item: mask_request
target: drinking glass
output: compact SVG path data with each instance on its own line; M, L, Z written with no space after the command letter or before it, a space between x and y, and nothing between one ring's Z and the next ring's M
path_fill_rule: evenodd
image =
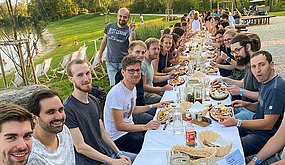
M173 124L172 122L173 126L173 130L174 134L179 134L177 135L182 134L183 134L183 124L182 113L180 109L178 108L176 108L173 112Z

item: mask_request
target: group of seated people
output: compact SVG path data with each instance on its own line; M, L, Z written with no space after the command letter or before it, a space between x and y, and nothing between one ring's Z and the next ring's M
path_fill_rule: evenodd
M42 90L34 93L28 100L26 109L13 104L0 104L0 162L4 164L22 163L33 164L81 164L85 165L104 164L131 164L142 147L146 130L155 130L159 128L160 122L153 119L156 109L168 104L167 102L161 102L163 93L174 88L166 82L175 76L174 69L183 53L187 41L186 32L192 28L188 24L185 31L183 28L175 28L171 31L165 32L161 39L149 38L145 41L135 40L130 43L128 53L121 62L122 68L116 75L116 85L112 87L107 96L102 117L98 99L89 93L92 89L92 75L87 62L80 59L71 60L66 69L69 81L73 84L73 91L69 97L63 101L57 92L50 90ZM216 79L211 83L228 83L227 89L233 97L233 104L236 118L222 117L220 123L225 126L238 126L245 157L250 164L272 163L278 161L282 164L279 152L285 146L284 133L285 122L283 118L285 106L285 81L275 72L271 54L266 51L260 51L260 38L255 34L237 34L232 30L219 29L215 33L214 45L217 56L211 61L211 65L219 68L222 77Z

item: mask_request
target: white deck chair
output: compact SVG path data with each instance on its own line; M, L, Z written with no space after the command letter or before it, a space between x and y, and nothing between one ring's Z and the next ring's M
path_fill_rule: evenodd
M64 70L70 59L70 54L64 56L63 57L60 62L56 70L58 71L59 70Z
M100 79L106 75L107 75L105 70L103 66L104 65L98 65L99 60L98 57L98 52L96 52L93 57L92 57L90 61L91 61L91 64L90 68L96 79Z
M61 74L62 75L61 78L62 79L65 74L66 71L65 70L66 66L68 63L70 59L70 55L69 54L64 56L63 57L60 62L57 68L58 69L55 69L57 73Z
M50 59L46 59L44 62L44 64L42 74L45 75L45 76L48 80L49 82L51 79L47 74L49 70L53 73L53 74L52 78L57 77L55 73L53 67L52 69L51 64L52 58L48 58Z
M39 77L43 74L43 70L44 64L42 63L37 65L36 64L35 71L35 76L38 82L39 82Z
M79 52L79 50L76 51L71 54L71 56L70 61L71 61L78 58Z
M11 79L10 87L12 84L16 87L18 87L23 81L23 79L21 75L17 72L15 72L15 73L12 80Z
M86 57L87 49L89 47L82 47L79 51L78 59L79 57L79 59L87 61L87 55Z

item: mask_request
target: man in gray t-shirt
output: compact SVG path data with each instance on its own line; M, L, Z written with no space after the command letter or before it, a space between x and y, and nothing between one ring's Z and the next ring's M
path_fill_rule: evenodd
M34 93L29 99L27 105L28 105L28 109L35 117L35 127L32 140L33 140L32 152L31 153L27 164L32 165L44 164L49 165L59 165L63 164L68 165L75 165L75 156L72 138L69 129L64 125L66 117L63 106L62 101L57 92L49 90L42 90Z
M126 56L128 52L128 48L129 44L135 37L134 28L135 30L135 23L131 22L130 26L127 25L130 15L129 11L125 8L121 8L118 12L117 18L117 22L108 24L105 28L104 30L104 34L102 42L100 48L99 53L98 51L99 64L101 64L102 54L107 45L107 59L106 64L111 87L112 86L115 85L115 77L116 73L120 70L121 66L121 60L122 60L124 56Z

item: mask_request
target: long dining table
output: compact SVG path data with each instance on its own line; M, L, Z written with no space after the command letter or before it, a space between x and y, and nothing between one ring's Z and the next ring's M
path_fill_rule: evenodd
M173 133L173 128L171 124L163 131L164 124L161 124L157 130L148 130L145 135L144 143L140 152L137 156L133 164L138 165L168 165L167 158L167 152L171 150L172 146L177 145L185 145L186 143L185 133L178 135ZM206 130L211 130L216 132L222 136L223 138L232 143L232 149L228 155L238 150L239 150L244 162L244 154L242 147L238 130L236 126L226 127L222 125L216 121L212 120L212 124L206 127L203 127L193 124L198 136L200 132ZM161 101L166 101L173 100L177 99L176 92L179 90L166 91L163 96ZM219 102L221 102L226 105L231 105L231 95L226 99L221 101L217 101L212 99L205 103L215 105ZM209 77L211 81L216 78L221 76L217 75L206 75L206 77ZM217 164L227 164L224 158L220 158ZM196 139L197 147L202 147ZM156 120L159 109L158 109L154 120ZM183 126L185 127L187 123L184 121ZM185 85L178 86L178 88Z

